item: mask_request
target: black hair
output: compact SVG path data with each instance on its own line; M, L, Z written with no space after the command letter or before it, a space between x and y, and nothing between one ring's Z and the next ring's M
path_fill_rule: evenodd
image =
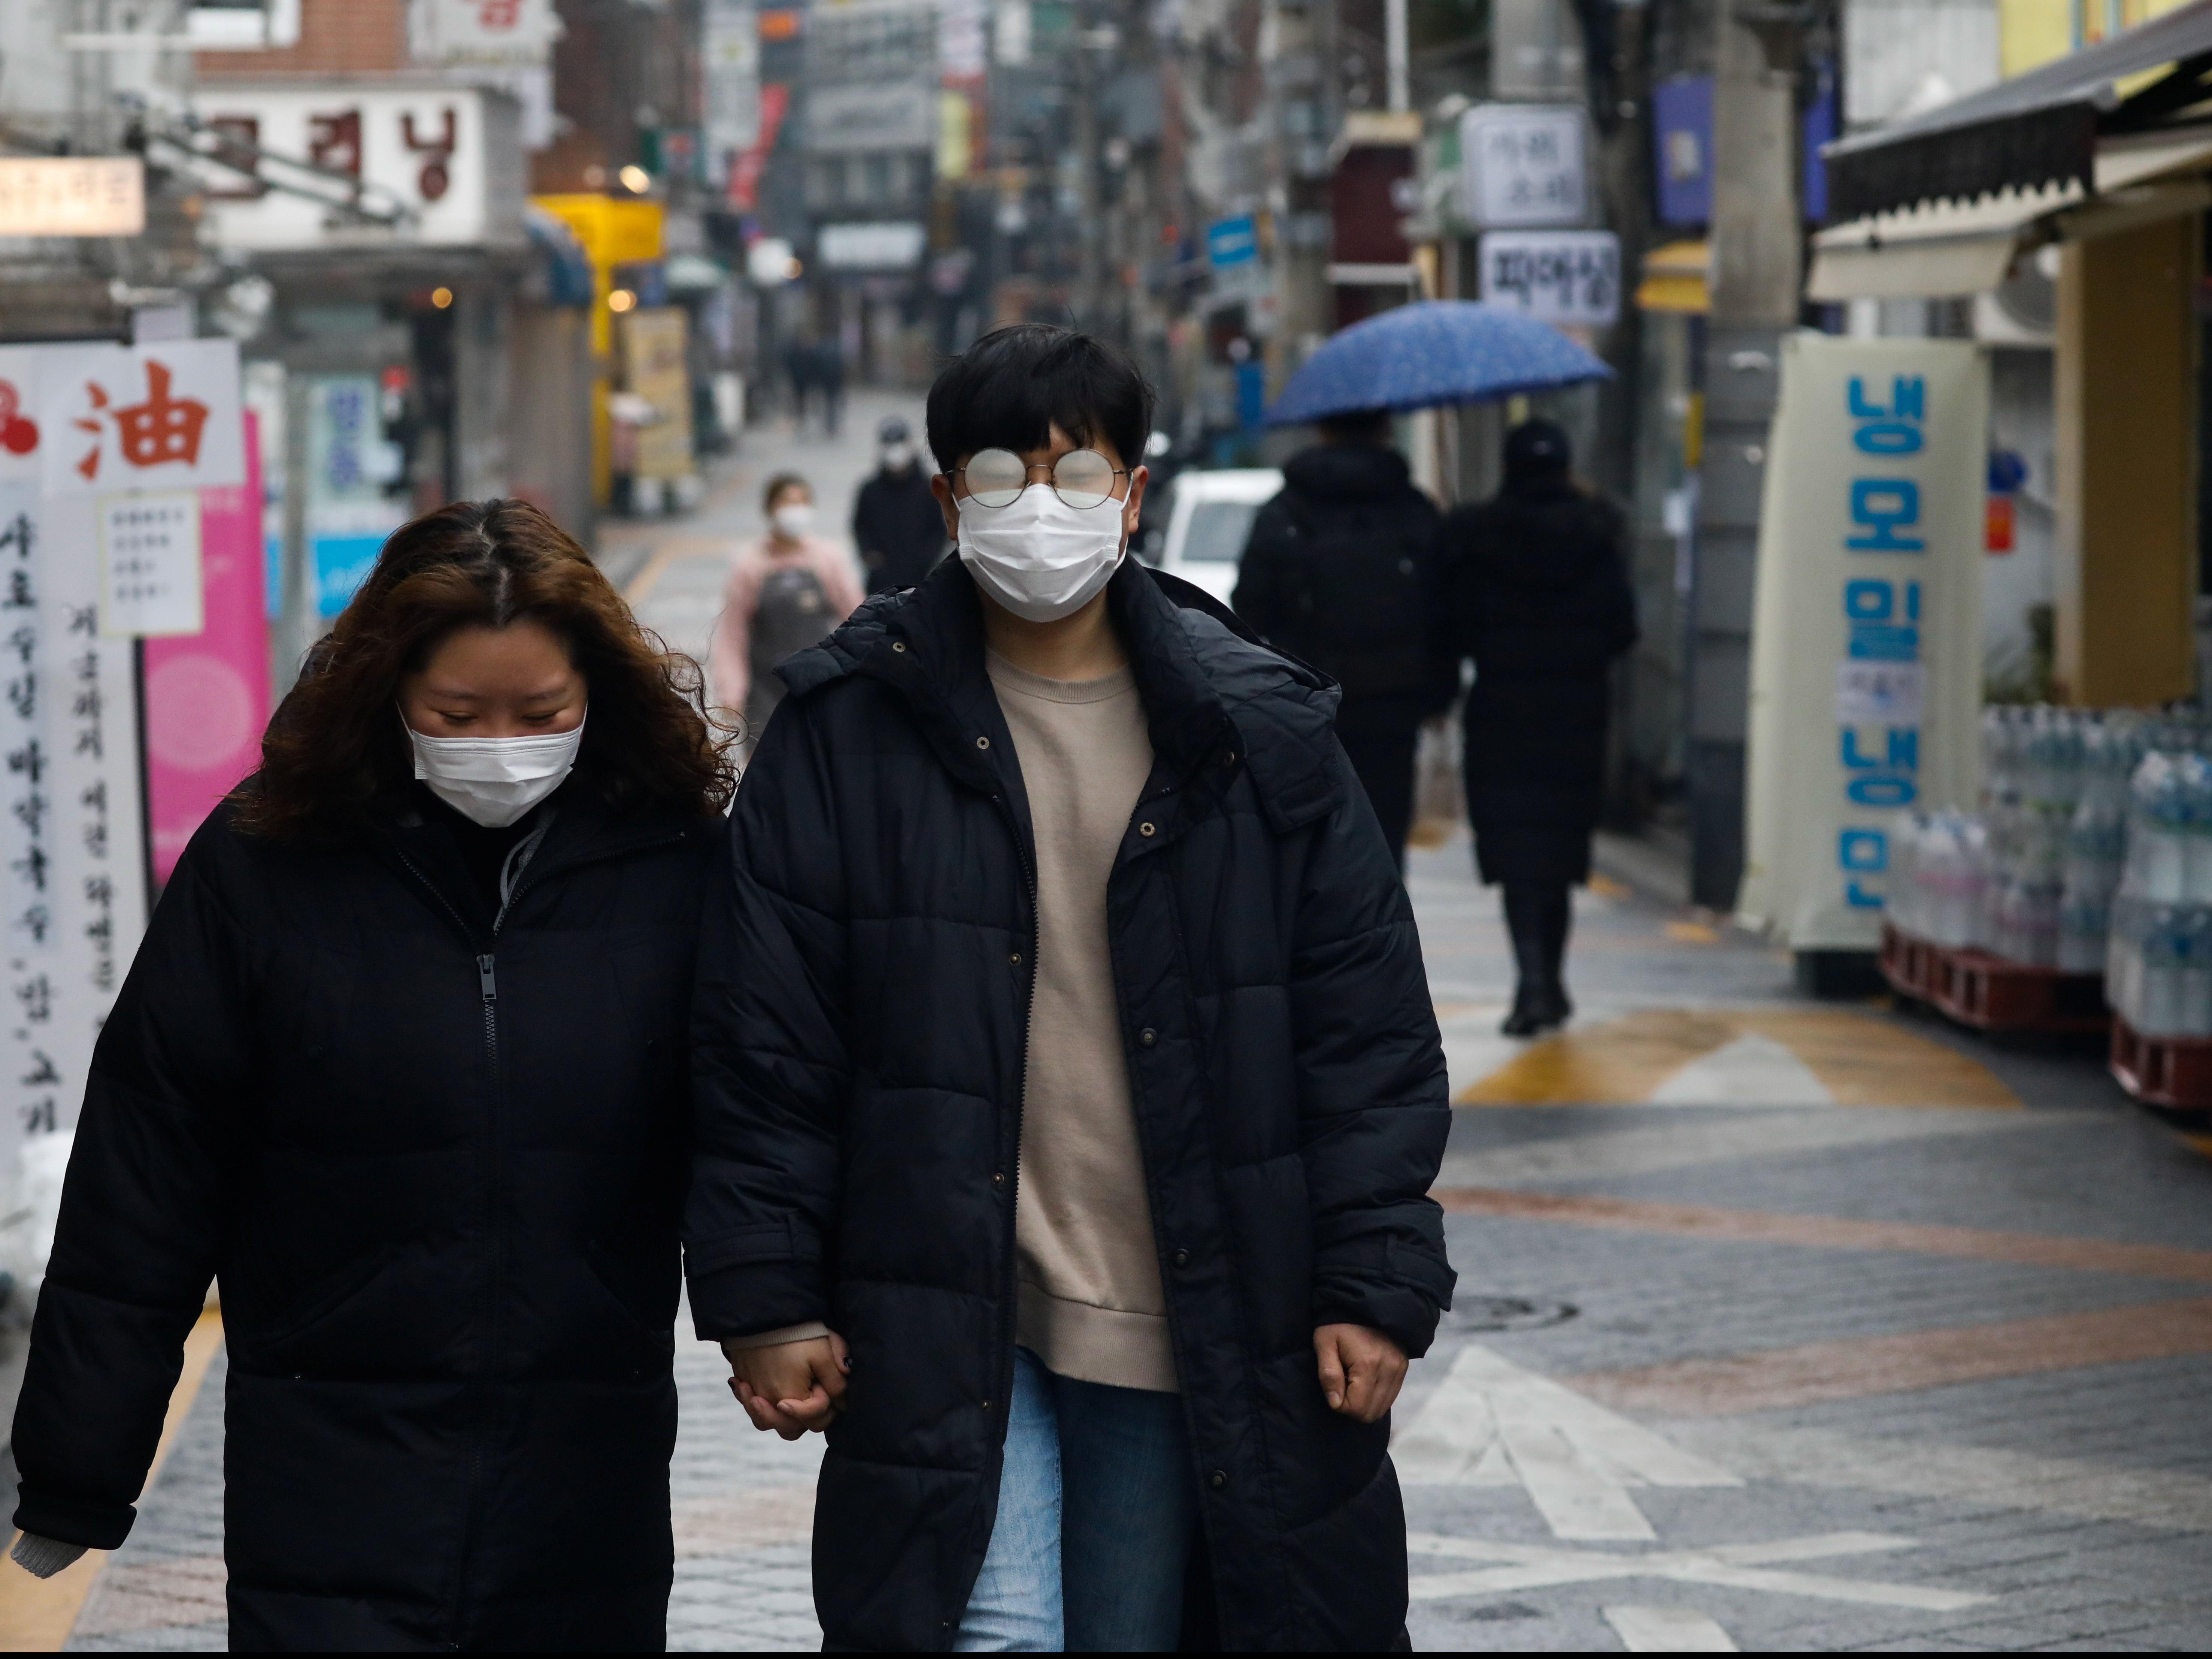
M1022 452L1047 446L1054 424L1080 445L1109 444L1132 470L1142 463L1156 396L1129 354L1107 340L1053 325L1022 322L985 334L939 374L927 394L927 441L940 468L948 471L964 456L991 447Z
M1334 442L1387 442L1391 429L1392 414L1388 409L1377 408L1332 413L1320 417L1315 422L1322 437Z

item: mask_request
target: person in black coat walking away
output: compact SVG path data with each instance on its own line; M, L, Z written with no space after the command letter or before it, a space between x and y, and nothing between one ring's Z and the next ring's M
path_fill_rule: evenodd
M781 669L790 691L747 772L704 933L694 1025L697 1151L685 1237L698 1334L724 1342L740 1403L763 1430L829 1432L814 1523L815 1596L828 1647L913 1650L1386 1649L1406 1644L1407 1543L1387 1419L1410 1357L1425 1351L1453 1285L1431 1185L1449 1124L1444 1067L1412 914L1394 859L1329 728L1336 699L1325 678L1264 648L1202 592L1126 556L1142 496L1151 389L1117 348L1057 327L1023 324L988 335L939 378L928 403L940 502L959 550L917 589L876 596L830 639Z
M702 902L732 774L699 709L695 670L659 651L585 552L532 505L497 501L452 505L398 530L268 729L262 766L194 836L163 896L94 1053L12 1435L21 1477L15 1559L41 1576L125 1540L159 1437L185 1337L218 1274L228 1351L224 1526L231 1648L244 1650L660 1650L673 1565L669 1500L678 1216L689 1146L684 1025Z
M907 422L891 416L878 426L879 467L859 489L854 513L853 531L870 592L890 591L920 585L946 549L947 538L930 478L920 465Z
M1256 514L1239 570L1232 607L1262 638L1336 679L1342 690L1336 732L1401 863L1413 811L1415 750L1422 721L1445 710L1458 690L1457 667L1439 628L1442 592L1437 553L1437 508L1411 481L1407 463L1389 446L1391 415L1380 409L1333 416L1320 422L1321 443L1291 457L1284 467L1285 489Z
M1602 784L1610 664L1638 638L1624 551L1624 519L1615 506L1574 481L1568 435L1555 423L1536 419L1514 427L1504 444L1504 484L1492 501L1458 507L1446 518L1443 539L1450 586L1449 615L1456 654L1473 657L1477 675L1464 707L1464 781L1481 879L1501 885L1519 980L1504 1033L1522 1036L1562 1024L1572 1012L1563 977L1572 886L1586 881Z

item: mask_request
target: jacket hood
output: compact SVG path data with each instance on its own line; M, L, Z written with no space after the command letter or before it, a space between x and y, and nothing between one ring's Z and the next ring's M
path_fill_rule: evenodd
M1261 644L1227 608L1192 584L1126 556L1107 587L1109 608L1127 648L1146 711L1158 766L1175 775L1224 776L1224 757L1248 764L1276 828L1286 832L1335 808L1342 787L1328 759L1340 693L1331 678ZM874 595L822 643L789 659L776 671L793 696L804 698L841 679L864 674L900 690L925 726L938 734L937 751L954 775L986 790L997 787L994 766L961 734L998 725L996 699L986 673L981 599L963 562L949 557L918 587Z
M1283 467L1286 484L1299 492L1319 497L1382 495L1400 491L1410 486L1410 469L1404 457L1394 449L1378 444L1334 443L1314 446L1291 457Z

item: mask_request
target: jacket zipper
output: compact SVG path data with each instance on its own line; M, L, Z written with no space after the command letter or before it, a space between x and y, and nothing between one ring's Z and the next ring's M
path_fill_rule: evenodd
M1024 1013L1021 1077L1017 1099L1012 1152L1007 1174L1006 1276L1008 1292L1004 1327L1006 1360L996 1408L996 1442L1002 1454L1011 1419L1018 1325L1019 1273L1016 1229L1019 1188L1019 1150L1026 1109L1027 1061L1033 1037L1034 1000L1041 937L1037 879L1034 866L1010 803L1002 793L992 797L1006 817L1029 889L1031 950L1024 963Z
M484 1310L486 1413L495 1384L494 1359L500 1347L500 1287L504 1273L505 1231L499 1205L503 1097L499 1041L495 951L475 953L492 1109L485 1160L484 1203L491 1230L492 1261L487 1281ZM489 1422L472 1436L466 1491L463 1547L454 1613L456 1637L465 1641L480 1519L483 1468ZM466 938L473 933L442 890L401 850L400 861L435 898ZM521 890L520 879L495 918L491 933L495 945L504 920Z

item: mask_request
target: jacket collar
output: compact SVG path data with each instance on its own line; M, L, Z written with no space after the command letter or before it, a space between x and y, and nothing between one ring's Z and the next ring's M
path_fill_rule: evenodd
M1247 766L1275 827L1287 832L1335 808L1345 786L1330 760L1338 690L1328 678L1263 647L1231 611L1192 585L1127 557L1107 586L1109 608L1130 658L1155 753L1155 781L1212 781L1211 793ZM963 563L951 557L917 588L875 596L821 645L798 654L778 671L793 696L803 697L834 680L857 674L880 680L901 692L947 772L974 788L1020 797L1018 769L1000 762L1012 752L1009 737L986 670L981 601Z

